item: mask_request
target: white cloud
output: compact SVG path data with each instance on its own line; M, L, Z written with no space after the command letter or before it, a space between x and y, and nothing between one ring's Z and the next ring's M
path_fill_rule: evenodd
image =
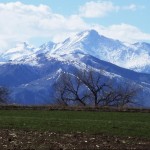
M121 6L115 5L110 1L91 1L86 3L84 4L86 5L81 6L79 9L79 13L81 17L90 18L96 18L103 17L107 15L112 12L117 12L123 10L125 11L126 10L134 11L140 8L144 8L144 6L138 6L134 4L132 4L125 6Z
M122 11L123 10L136 11L136 10L143 9L146 7L143 5L140 6L135 4L129 4L131 5L121 7Z
M120 8L117 6L113 5L113 3L109 1L104 1L98 2L90 1L92 2L88 2L83 6L81 6L79 10L80 14L80 16L88 18L103 17L108 14L108 13L114 11L116 11Z
M64 15L54 13L51 9L51 8L46 5L41 5L37 6L31 5L27 5L20 2L15 2L13 3L0 3L0 50L8 48L13 46L15 42L22 41L29 41L29 42L33 39L46 39L53 40L56 42L62 41L63 40L69 36L78 32L92 28L96 29L100 32L99 33L112 38L119 39L124 41L128 41L130 42L138 40L148 40L150 39L150 35L142 32L136 27L126 24L112 25L108 27L104 27L98 24L93 25L89 23L86 23L83 18L79 15L71 15L67 17L63 16ZM113 7L113 4L110 3L108 6L109 10L113 9L117 10L117 7ZM107 4L102 4L105 5ZM107 12L109 11L104 11ZM105 14L100 14L103 15Z
M11 43L13 43L20 40L21 41L25 41L30 40L30 38L38 37L41 38L46 37L51 39L55 39L57 41L61 39L62 35L68 35L69 32L75 32L83 30L87 28L87 24L80 17L76 15L72 15L68 17L64 17L63 15L54 13L51 10L47 5L41 5L37 6L31 5L27 5L20 2L15 2L13 3L0 3L0 41L1 49L3 48L7 48L8 43L11 47Z
M129 10L134 11L138 9L138 6L134 4L131 4L127 6L123 6L122 9L127 10Z
M114 39L118 39L125 42L133 43L137 41L139 41L150 40L150 34L145 33L141 31L141 30L134 26L128 24L122 23L123 24L119 24L108 26L110 27L105 27L97 25L93 25L94 30L95 29L101 34Z

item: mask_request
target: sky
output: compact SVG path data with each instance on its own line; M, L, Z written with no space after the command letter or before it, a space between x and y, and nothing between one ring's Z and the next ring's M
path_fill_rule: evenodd
M149 19L150 9L150 0L73 0L22 0L18 1L14 0L0 0L0 52L14 46L18 43L24 41L36 46L39 46L44 43L49 41L60 42L64 40L68 37L85 30L95 29L102 35L111 38L120 40L124 42L133 43L140 41L145 41L150 43L150 23Z

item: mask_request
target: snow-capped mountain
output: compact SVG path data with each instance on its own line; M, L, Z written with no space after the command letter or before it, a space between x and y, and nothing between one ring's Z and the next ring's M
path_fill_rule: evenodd
M20 42L22 43L18 43L15 48L12 48L8 50L2 54L0 56L0 62L5 62L18 60L23 57L26 57L30 55L34 52L35 48L32 46L31 46L25 42Z
M127 45L120 41L111 39L98 34L95 30L90 30L79 33L74 36L67 39L61 43L57 43L49 42L44 44L38 48L35 48L25 43L19 45L15 48L8 50L0 56L0 85L9 87L11 89L11 93L12 103L24 104L45 104L52 103L54 99L54 92L53 85L58 78L61 72L64 71L71 73L73 73L77 70L81 70L89 66L95 70L103 69L105 73L105 78L112 79L118 81L122 81L127 80L138 85L142 90L141 94L144 98L140 98L139 102L141 105L150 107L150 102L149 98L150 94L150 63L149 59L150 55L150 44L146 43L139 43L131 44Z
M87 54L89 54L102 60L104 60L112 63L125 68L131 69L135 71L149 73L150 69L149 67L150 65L150 44L146 43L138 43L127 45L120 41L111 39L98 34L99 33L94 30L89 30L91 31L85 31L78 34L65 40L64 42L58 44L49 51L49 55L55 54L58 55L64 55L70 53L74 53L79 52Z
M54 89L53 85L58 78L62 70L63 71L71 73L75 73L78 70L86 69L87 65L96 70L103 69L105 74L106 78L116 80L122 82L126 80L130 81L130 83L135 83L142 88L143 91L142 94L144 97L137 101L143 106L150 107L150 102L149 98L150 94L150 76L149 74L145 74L139 73L126 69L117 66L107 62L100 60L93 56L79 53L75 53L77 54L68 54L69 56L61 58L61 57L55 58L57 57L52 57L48 59L45 59L44 64L42 61L41 65L37 66L33 66L24 64L12 64L8 63L4 65L4 64L0 66L0 85L9 87L11 90L12 103L25 104L49 104L54 102ZM74 58L75 59L70 59L70 58Z
M115 64L121 67L125 68L144 73L150 73L150 43L140 42L132 44L125 44L119 40L115 40L105 37L94 30L87 30L68 38L64 41L60 43L48 42L42 45L38 48L35 48L25 43L18 44L16 48L13 48L0 55L0 62L5 62L12 61L24 63L30 63L30 60L32 64L38 65L36 56L45 53L47 58L53 56L58 57L60 56L78 52L91 55L102 60Z
M53 42L50 41L42 45L38 48L36 50L36 54L38 54L45 53L49 51L50 53L50 50L54 48L54 47L57 45Z

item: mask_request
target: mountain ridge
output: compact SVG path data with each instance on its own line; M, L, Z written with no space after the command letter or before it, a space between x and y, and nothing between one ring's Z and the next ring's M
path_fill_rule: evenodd
M24 105L45 104L53 103L54 97L54 91L53 86L55 82L59 76L61 71L64 71L73 74L77 71L81 70L86 69L87 66L92 68L94 70L104 70L106 78L113 80L121 82L128 80L131 84L133 83L142 88L140 95L142 97L139 101L143 107L150 107L150 102L149 98L150 94L150 67L149 63L150 48L148 43L137 43L127 46L122 42L118 40L113 40L98 34L99 33L93 30L88 30L77 34L75 36L68 38L64 41L60 43L48 42L42 45L38 48L35 48L22 42L22 46L20 45L18 49L12 49L16 52L22 55L17 58L11 59L11 53L11 49L6 52L10 52L10 53L5 53L0 56L0 85L5 86L11 89L11 103L24 104ZM132 58L134 62L146 63L143 66L137 65L133 66L132 71L130 67L123 67L129 62L131 63ZM8 56L5 54L10 54L8 60L4 56ZM23 54L22 52L25 47L25 51ZM140 72L135 72L138 70ZM5 61L2 60L5 58Z
M7 62L11 60L19 63L20 60L24 59L28 59L28 56L31 55L35 56L42 53L47 53L47 57L53 55L56 57L61 55L65 55L71 53L81 52L82 53L89 54L102 60L110 62L121 67L129 69L140 72L149 73L150 73L150 44L145 42L139 42L127 45L120 41L111 39L99 34L97 31L93 30L87 30L77 34L74 36L68 38L62 42L58 43L51 42L51 41L44 44L37 48L32 47L28 46L30 48L28 49L26 48L19 52L14 54L16 57L15 59L13 55L6 53L13 49L11 49L5 52L4 53L4 54L0 56L0 62Z

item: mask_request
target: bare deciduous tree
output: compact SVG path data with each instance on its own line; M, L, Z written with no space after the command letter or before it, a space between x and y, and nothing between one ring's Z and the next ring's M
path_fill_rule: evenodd
M121 83L116 87L118 88L114 88L114 91L110 98L111 105L115 106L119 107L117 106L122 107L126 105L133 104L137 103L135 101L135 100L139 91L140 91L140 89L137 85L126 82L122 83Z
M84 86L80 79L77 76L71 75L67 73L62 73L59 79L55 85L56 95L57 102L58 102L64 105L73 104L77 103L82 105L85 106L86 104L86 100L89 96L87 91L85 90L88 90L83 87Z
M98 106L104 99L104 94L103 96L104 91L110 91L111 87L109 82L107 78L107 81L102 75L103 71L102 70L98 72L93 71L95 70L90 69L89 71L84 71L79 73L78 76L78 77L87 88L89 89L92 103L95 105L93 106Z
M84 106L89 105L94 105L95 107L100 106L117 106L115 107L121 106L121 107L131 103L134 103L134 98L136 97L138 90L137 86L133 85L130 84L126 82L122 84L117 83L117 87L115 83L110 82L110 80L103 76L103 72L102 70L98 71L95 71L91 69L89 69L82 71L78 72L74 75L67 73L62 73L59 79L55 85L56 95L57 102L60 104L66 105L70 105L79 104Z

